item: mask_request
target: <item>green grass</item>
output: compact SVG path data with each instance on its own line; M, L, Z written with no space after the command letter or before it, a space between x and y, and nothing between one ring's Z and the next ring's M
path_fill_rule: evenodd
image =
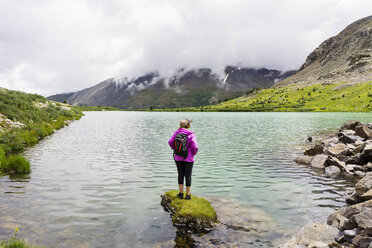
M29 94L0 88L0 167L0 173L11 174L26 174L30 172L28 161L20 156L11 156L23 151L25 147L36 144L38 141L51 134L56 130L68 125L68 121L78 119L82 116L82 112L78 109L64 104L50 101L41 96L34 94ZM16 127L6 119L10 119L13 123L19 122L23 125Z
M329 84L321 84L308 86L304 87L293 85L277 88L264 89L256 90L244 96L223 102L223 103L201 107L157 110L155 111L216 111L233 112L237 111L256 112L372 112L372 80L361 84L349 85L347 83Z
M27 244L22 240L20 240L14 237L8 241L0 241L0 248L37 248L37 246L31 246Z
M210 202L203 198L200 198L194 195L192 195L192 199L188 200L180 199L177 197L178 191L174 190L172 190L165 193L165 195L166 195L172 199L172 206L176 208L178 210L176 214L176 215L185 216L192 216L201 219L211 219L217 221L217 215L215 211L211 205Z

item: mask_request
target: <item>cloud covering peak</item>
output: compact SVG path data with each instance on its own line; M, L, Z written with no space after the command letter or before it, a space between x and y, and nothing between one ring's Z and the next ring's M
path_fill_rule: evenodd
M229 65L241 64L246 67L262 67L286 70L299 68L309 53L328 37L335 35L352 22L368 15L372 5L370 0L306 0L302 1L288 0L277 1L273 0L189 0L185 1L163 0L110 0L106 1L82 0L49 1L45 0L0 0L0 86L45 95L80 90L112 77L137 77L145 73L157 71L164 75L169 74L181 68L191 68L206 67L217 69Z

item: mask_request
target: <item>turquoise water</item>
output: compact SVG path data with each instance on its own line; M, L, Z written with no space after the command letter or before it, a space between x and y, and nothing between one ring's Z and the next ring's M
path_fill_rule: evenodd
M176 170L167 141L178 126L179 119L184 117L193 119L192 129L196 134L200 149L194 166L192 192L203 196L230 199L248 208L258 208L275 222L282 235L266 235L263 241L275 246L308 222L324 221L332 211L345 205L343 196L351 184L342 178L329 179L312 171L305 166L298 165L292 161L302 150L307 137L323 131L336 130L347 120L356 119L365 122L372 122L371 114L351 113L170 113L136 112L86 112L83 118L58 131L25 152L32 164L32 172L29 178L16 179L5 176L0 179L0 239L8 239L16 226L21 230L17 235L33 244L51 245L58 247L172 247L176 229L172 227L171 220L160 204L160 194L168 190L177 188ZM247 247L256 247L243 239L238 243Z

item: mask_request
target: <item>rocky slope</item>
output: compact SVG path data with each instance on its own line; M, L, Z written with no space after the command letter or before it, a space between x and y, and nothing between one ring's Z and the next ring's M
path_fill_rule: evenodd
M313 52L309 54L306 60L297 73L275 85L275 87L279 87L290 84L303 85L309 85L321 83L332 83L345 82L349 84L353 84L360 83L372 80L372 15L356 21L348 26L341 32L337 35L326 40L318 47Z
M73 105L104 106L110 106L128 109L169 108L174 108L192 106L201 106L220 102L229 99L243 95L246 91L255 88L269 88L276 82L281 80L293 74L293 71L282 73L276 70L246 68L227 66L222 77L210 69L206 68L191 70L187 71L182 69L170 77L163 77L157 73L152 73L130 80L125 78L120 80L110 79L104 81L92 87L76 92L63 94L59 94L48 97L48 99L61 102L66 102Z

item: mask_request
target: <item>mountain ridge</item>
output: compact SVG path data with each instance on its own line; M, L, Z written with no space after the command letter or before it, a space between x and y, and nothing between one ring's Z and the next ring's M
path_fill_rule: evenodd
M133 79L129 80L125 78L118 80L111 78L91 87L75 92L58 94L47 97L48 99L60 102L66 102L73 105L102 106L111 106L126 109L170 108L190 107L207 105L223 101L243 95L246 91L255 88L269 88L276 82L294 73L294 71L281 72L281 71L262 68L258 69L233 66L226 66L224 72L224 78L209 68L201 68L190 70L181 69L169 77L163 77L155 72L149 73Z

